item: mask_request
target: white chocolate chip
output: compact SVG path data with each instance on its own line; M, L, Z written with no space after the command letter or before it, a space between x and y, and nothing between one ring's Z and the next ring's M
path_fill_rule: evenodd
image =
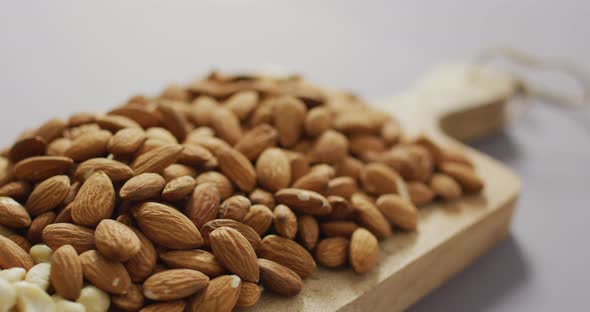
M10 311L12 307L16 304L16 290L12 284L6 280L0 278L0 312L6 312Z
M31 268L26 274L25 281L26 281L35 285L42 289L42 290L47 291L49 284L49 278L51 269L51 265L48 263L39 263Z
M56 312L85 312L86 308L82 304L75 302L67 300L59 296L55 295L51 298L53 298L55 304Z
M17 296L17 310L20 312L55 312L55 305L52 299L46 292L35 285L31 283L25 281L21 281L14 284L16 290Z
M46 245L42 244L38 244L33 246L32 246L29 252L29 254L33 260L35 264L49 262L53 253L52 249Z
M86 312L107 312L109 308L110 304L110 298L108 294L101 290L93 286L89 285L83 288L79 297L76 302L82 304L86 308Z
M24 279L26 275L26 270L23 268L10 268L12 269L8 269L1 271L0 272L0 279L2 279L6 280L11 283L15 283L24 280Z

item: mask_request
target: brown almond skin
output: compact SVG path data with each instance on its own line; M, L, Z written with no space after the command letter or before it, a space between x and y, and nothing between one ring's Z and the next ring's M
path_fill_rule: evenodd
M111 296L111 303L116 307L124 311L137 311L141 309L144 305L145 298L144 298L141 287L137 285L132 284L130 288L128 289L126 294L120 295Z
M251 206L249 211L244 218L243 223L251 227L260 235L262 235L266 233L272 224L274 216L272 210L266 206L260 204L256 204Z
M95 231L95 241L97 249L103 255L109 259L122 262L126 261L139 252L141 246L141 242L135 233L127 226L114 220L107 219L100 222Z
M27 252L24 250L17 244L10 239L6 237L0 235L0 268L4 269L8 269L16 267L24 268L28 270L34 265L33 261Z
M128 200L141 201L157 197L160 195L166 184L166 182L162 176L158 174L154 173L145 173L136 176L130 179L124 184L119 193L121 198Z
M351 201L357 221L360 225L365 227L380 239L384 239L388 237L392 236L392 230L388 221L373 203L364 195L357 193L351 197Z
M238 300L242 282L238 276L234 275L224 275L211 280L207 288L190 299L186 309L187 312L232 312Z
M181 145L175 144L167 144L155 148L139 156L132 162L131 167L134 171L136 175L149 172L156 173L160 173L167 167L175 162L179 158L183 148Z
M448 162L448 161L439 165L440 171L450 176L456 180L462 187L465 192L470 193L478 192L482 190L484 186L483 180L478 176L474 169L467 165L455 162Z
M305 104L296 98L284 96L276 100L273 107L274 119L274 123L278 132L280 144L286 148L293 147L298 141L303 131L303 127L307 110Z
M208 222L215 219L217 216L220 204L220 199L221 197L217 187L212 183L204 183L197 186L194 190L191 197L187 203L184 210L187 217L200 229Z
M307 134L314 137L318 136L330 128L332 119L330 111L327 107L323 107L315 107L309 111L306 117L304 126Z
M167 167L162 171L161 176L166 180L164 181L168 182L176 178L183 176L188 176L195 177L197 173L196 170L189 166L184 165L176 163L172 164Z
M376 203L378 208L391 224L399 227L405 230L414 230L417 228L418 216L416 207L410 202L395 194L387 194L379 197Z
M319 236L319 226L317 221L315 217L308 215L303 215L298 218L298 232L299 240L304 247L309 250L313 250L318 242Z
M209 240L211 247L213 253L220 263L231 272L239 276L246 281L258 283L259 278L259 269L256 261L257 257L255 252L248 240L238 231L232 228L226 227L222 227L215 230L209 234Z
M329 203L332 208L332 211L328 217L328 219L333 220L347 220L353 217L354 212L352 207L349 201L343 197L337 196L328 196L327 199Z
M152 109L138 105L137 106L125 105L112 110L107 114L126 117L136 122L142 127L146 129L159 126L161 122L160 116Z
M103 172L97 172L90 177L81 187L73 203L71 214L73 219L76 224L86 226L93 227L97 225L101 220L109 218L113 212L115 204L115 191L112 183L108 176Z
M350 237L353 233L359 226L355 223L351 221L330 221L328 222L324 222L319 225L322 234L327 237L341 236L344 237Z
M242 190L246 192L251 192L256 186L256 173L254 168L248 159L242 154L233 148L225 147L220 147L215 150L214 153L219 163L219 167L222 173L233 182Z
M38 156L45 154L47 146L46 140L39 136L34 136L21 139L14 143L9 152L9 157L12 162L15 163L21 160L29 157Z
M278 132L271 126L265 123L255 127L246 133L239 142L235 145L235 149L240 152L251 161L256 160L262 152L268 148L276 145L278 138Z
M355 193L359 190L355 179L345 176L343 177L337 177L330 180L327 187L326 194L328 196L337 196L348 199Z
M347 262L348 256L348 249L349 243L348 239L341 237L330 237L322 240L318 242L315 252L315 258L318 262L322 266L330 268L334 268L342 266Z
M349 143L347 137L335 130L328 130L321 134L314 144L312 149L309 154L314 163L328 163L333 164L339 162L348 156Z
M90 131L81 135L73 140L71 145L65 152L65 156L66 156L78 162L105 155L107 152L107 145L112 135L109 131L100 130L98 131Z
M71 245L76 251L79 254L95 248L95 244L94 231L84 227L68 223L54 223L45 227L42 234L43 242L52 249L55 250L64 245Z
M422 206L431 203L435 197L435 193L431 190L429 186L421 182L411 181L406 184L406 188L412 202L417 206Z
M165 205L153 202L147 202L133 210L133 215L142 231L149 239L159 245L174 249L185 249L198 248L202 246L204 242L200 233L192 222L185 215L173 208Z
M185 301L181 300L176 300L178 301L173 301L167 302L157 303L149 305L138 311L142 312L184 312L187 305Z
M27 210L30 214L35 216L53 209L60 205L64 201L70 190L70 179L64 175L59 175L48 179L38 184L30 195L25 206Z
M242 136L242 130L240 125L240 121L236 115L232 111L225 107L220 107L214 111L211 116L211 127L214 128L216 135L220 138L232 145L236 144L240 140Z
M28 182L24 181L16 181L14 182L10 182L0 187L0 196L10 197L14 199L21 199L26 197L30 195L31 190L31 186Z
M289 207L282 205L278 205L274 211L274 219L273 221L275 230L279 235L287 238L292 240L296 237L298 229L297 217Z
M460 198L462 195L462 190L460 184L455 180L451 177L445 174L439 173L435 173L431 178L429 185L433 192L437 195L441 197L446 200L454 200Z
M249 282L242 282L239 297L236 304L236 308L246 308L255 306L259 301L262 294L262 290L258 284Z
M162 198L167 201L172 202L179 201L183 199L192 194L195 188L196 184L195 179L190 176L183 176L172 180L166 184L162 192Z
M290 185L291 177L291 172L290 163L288 158L283 151L277 148L268 148L261 154L256 163L256 172L259 184L267 190L275 192L281 189L286 188Z
M254 250L258 250L261 245L261 239L257 232L254 229L247 225L238 221L231 219L216 219L206 223L201 230L203 236L208 245L209 240L209 236L211 232L222 227L228 227L238 231L246 238Z
M305 278L311 275L316 270L316 264L313 258L306 249L295 242L286 238L274 235L268 235L263 240L261 248L259 252L260 257L266 259L271 260L289 268L297 273L301 278Z
M56 216L55 212L51 212L46 212L40 215L33 219L27 232L27 239L33 243L37 243L42 241L42 234L45 227L55 222Z
M197 167L204 166L209 162L214 160L214 156L210 151L203 147L197 144L183 144L184 148L178 160L179 163L190 166Z
M81 262L75 249L70 245L64 245L54 251L54 252L51 258L51 269L50 278L51 284L56 293L57 294L65 299L74 301L79 297L83 284L83 272Z
M37 181L46 179L56 175L62 174L68 171L73 164L73 160L71 158L60 156L37 156L21 160L14 166L14 174L17 179L29 181Z
M293 188L289 188L287 189L282 189L275 194L275 198L279 204L282 204L287 206L299 213L320 216L324 216L330 214L332 210L332 208L325 197L318 193L306 190Z
M180 142L184 141L189 131L189 126L188 122L185 117L174 105L176 103L169 101L163 101L158 104L156 111L160 114L162 123Z
M114 182L125 181L129 179L134 176L134 172L130 167L125 164L115 160L111 160L106 158L95 158L84 161L76 168L75 177L80 180L84 181L97 172L102 171Z
M195 180L198 186L204 183L210 183L214 184L217 188L221 197L221 199L225 199L229 197L233 194L234 190L232 184L227 177L220 173L215 171L211 171L200 174Z
M321 193L325 192L328 186L330 179L334 177L335 173L334 169L329 166L324 164L320 164L313 167L310 171L300 178L295 181L292 186L294 188L304 189Z
M353 157L348 157L341 160L341 161L334 165L335 173L338 177L346 176L350 177L354 179L358 179L362 170L364 166L363 162Z
M20 247L26 252L28 253L30 250L32 246L32 245L27 239L22 236L15 234L14 235L10 235L6 237L8 238L18 245Z
M42 137L47 143L51 142L60 136L61 136L64 130L67 126L67 122L59 118L55 118L48 121L42 125L35 131L34 135Z
M160 254L160 258L169 268L186 269L192 269L203 273L211 278L216 277L224 273L225 269L220 264L212 253L202 250L195 249L191 250L184 250L168 251Z
M365 166L361 171L360 175L360 179L363 185L364 189L370 193L380 195L382 194L397 193L396 178L397 174L394 170L383 164L377 163L372 163Z
M253 191L249 196L250 201L252 205L260 204L261 205L265 205L266 207L270 207L274 208L276 206L273 194L262 189L258 188Z
M110 139L108 143L107 148L109 152L115 155L130 155L136 152L141 146L145 141L147 137L145 133L142 129L136 128L126 128L120 130L114 135Z
M305 155L301 153L297 152L289 151L285 151L288 157L290 162L291 172L291 181L297 181L304 176L310 171L310 166L309 161Z
M141 282L151 275L154 270L155 270L157 258L157 254L154 246L148 238L138 230L134 228L130 228L136 235L140 241L141 247L139 251L126 262L125 261L125 266L131 277L133 282Z
M259 96L257 92L249 90L241 91L234 94L224 101L223 106L228 108L241 120L246 120L251 114L255 110L259 100Z
M349 255L351 266L356 273L365 273L371 271L375 266L377 262L379 253L379 248L377 238L367 230L363 228L358 228L353 234L350 241L350 246Z
M181 299L190 296L207 287L209 281L209 277L198 271L187 269L172 269L157 273L148 278L143 284L143 293L146 298L158 301L167 301Z
M0 196L0 224L15 229L28 227L31 223L31 219L26 209L20 205L21 204L9 197Z
M98 288L109 293L118 295L125 294L131 285L131 280L129 275L124 266L119 262L110 260L93 250L82 253L79 257L82 267L85 279L89 281Z
M244 196L239 195L235 195L227 199L220 205L219 210L219 218L230 219L242 221L249 210L251 205L249 199Z
M270 291L279 295L289 297L295 296L299 294L303 288L303 283L299 275L290 269L275 262L265 259L258 259L258 263L260 267L261 277L261 281L265 288Z

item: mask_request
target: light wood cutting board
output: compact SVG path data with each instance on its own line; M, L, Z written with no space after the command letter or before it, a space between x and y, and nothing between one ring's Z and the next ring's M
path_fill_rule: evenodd
M321 268L306 280L303 292L295 298L284 298L265 293L260 303L248 311L294 311L337 311L341 312L362 311L403 311L474 261L507 236L521 184L520 179L505 166L494 159L464 145L456 139L473 139L488 134L501 126L505 118L505 109L508 93L496 92L488 93L483 97L454 99L443 102L430 98L416 100L413 95L399 97L381 102L379 107L394 114L401 119L405 130L426 133L443 146L462 145L468 156L475 162L476 169L485 182L485 188L481 194L467 197L451 203L436 202L420 210L418 231L411 233L395 233L394 237L381 242L382 251L377 269L367 275L357 275L349 269L330 270ZM479 287L486 287L484 282Z

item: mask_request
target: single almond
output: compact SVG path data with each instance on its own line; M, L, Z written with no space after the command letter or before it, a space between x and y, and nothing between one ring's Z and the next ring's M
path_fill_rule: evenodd
M277 191L290 185L291 173L290 163L288 158L283 151L277 148L268 148L261 154L256 163L256 172L260 185L266 189L272 191Z
M125 294L131 285L131 280L129 275L124 266L119 262L108 259L96 251L94 249L81 254L79 257L83 270L84 278L100 289L111 294L122 295L120 294Z
M272 224L274 216L273 213L266 205L256 204L251 206L249 211L244 218L242 222L247 225L254 229L260 236L266 233Z
M373 194L382 195L380 194L397 193L396 180L397 174L394 170L383 164L377 163L372 163L365 166L362 170L360 174L360 179L365 190Z
M297 181L304 176L310 171L310 167L308 158L303 154L299 152L285 151L286 154L289 159L290 163L291 171L291 181Z
M172 164L167 167L162 171L161 175L164 179L166 183L176 178L183 176L188 176L195 177L197 173L195 169L189 166L184 165L176 163Z
M43 242L52 249L55 250L64 245L71 245L79 254L95 248L95 244L94 231L90 229L80 226L68 223L54 223L45 227L42 234Z
M248 131L238 142L235 146L235 149L252 161L256 160L263 151L277 144L278 136L278 132L271 126L265 123L257 126Z
M209 236L211 232L222 227L227 227L236 230L246 238L254 250L258 250L261 245L261 239L257 232L254 229L247 225L238 221L230 219L216 219L206 223L202 228L202 234L206 242L209 242Z
M154 270L155 270L157 258L157 254L153 244L148 238L137 229L131 228L131 229L139 239L141 246L138 252L127 261L125 262L125 266L133 282L141 282L151 275Z
M128 180L121 189L119 194L122 199L138 201L143 201L152 198L158 197L161 193L167 183L161 175L154 173L143 173Z
M435 173L431 178L429 185L433 192L437 195L441 197L446 200L453 200L458 198L462 196L462 191L461 187L458 182L448 175L441 173Z
M287 206L299 213L320 216L329 215L332 209L326 198L316 192L294 188L289 188L278 191L275 195L277 202Z
M358 189L357 185L356 180L350 177L346 176L337 177L330 180L327 187L326 194L328 196L339 196L343 198L350 198Z
M337 116L333 123L333 127L338 130L344 133L349 134L374 134L378 133L382 124L381 120L376 119L373 113L365 110L351 110Z
M381 136L386 144L391 145L392 145L398 142L401 136L401 129L400 124L396 121L392 120L390 121L385 123L382 128L381 131Z
M10 197L0 196L0 225L6 226L10 228L23 228L28 227L31 223L31 219L26 209L19 203Z
M305 248L312 251L315 247L319 238L319 226L317 220L313 216L307 215L303 215L298 218L298 233L299 239L302 244Z
M220 173L215 171L210 171L201 174L195 178L197 185L205 183L210 183L214 184L218 191L222 199L230 197L233 193L234 189L232 184L227 177Z
M59 118L55 118L48 121L41 126L34 132L34 136L38 136L42 137L45 141L49 143L61 136L63 132L67 126L67 122Z
M354 179L358 179L362 170L364 166L363 162L353 157L348 157L341 160L341 161L334 165L335 175L339 177L346 176L350 177Z
M38 184L31 193L25 205L27 210L31 215L35 216L53 209L62 204L69 192L70 188L70 179L64 175L58 175L50 178Z
M90 131L81 135L72 141L71 145L66 151L64 155L76 161L82 161L107 154L107 145L112 135L109 131L100 130L98 131Z
M73 220L71 216L71 210L73 205L74 204L70 203L62 209L59 212L56 216L56 218L53 223L73 223Z
M33 261L27 252L24 250L17 244L8 238L0 235L0 268L4 269L8 269L18 267L28 270L34 265Z
M223 266L231 272L239 276L243 280L251 282L258 282L259 278L259 269L256 261L257 257L253 247L245 237L238 231L232 228L226 227L221 227L211 232L208 238L214 255Z
M24 181L13 181L15 182L10 182L0 187L0 196L10 197L14 199L21 199L26 197L30 195L31 190L31 186L28 182Z
M114 182L125 181L129 179L134 176L134 172L130 167L125 164L118 161L105 158L95 158L84 161L76 168L75 177L83 182L97 172L102 171Z
M178 159L179 163L191 166L197 166L197 167L206 165L210 161L214 160L214 156L210 151L203 147L199 145L195 144L183 144L183 150L181 154Z
M202 95L195 99L191 106L189 116L194 123L200 126L207 126L212 124L212 115L215 110L219 107L219 103L215 99L211 97Z
M126 294L121 295L117 295L111 296L111 301L114 306L122 310L127 311L139 311L144 305L145 299L140 286L132 284L130 288L128 289Z
M328 222L322 222L319 226L322 234L327 237L341 236L342 237L350 237L356 229L360 228L355 222L349 221L330 221Z
M225 107L220 107L215 109L211 115L211 127L213 127L217 136L232 145L236 144L240 140L242 136L242 130L239 119L232 111Z
M256 108L259 99L259 95L254 91L247 90L238 92L231 96L226 100L224 101L223 105L233 112L240 120L246 120L252 113Z
M134 121L142 127L142 128L147 129L159 126L161 122L161 118L155 111L143 106L135 106L128 105L119 107L112 110L107 114L111 115L122 116Z
M137 235L127 226L114 220L106 219L98 224L95 231L95 242L97 250L106 257L110 259L123 262L126 261L139 252L141 247L141 243Z
M9 152L9 156L10 160L14 163L27 158L35 156L40 156L45 154L47 148L47 144L44 138L39 136L34 136L21 139L14 143Z
M33 243L37 243L42 241L42 234L45 227L53 223L56 218L56 214L50 211L39 215L33 219L27 231L27 239Z
M183 149L182 145L174 144L167 144L155 148L137 157L130 166L134 170L135 174L140 174L150 172L159 173L178 159Z
M318 242L315 252L315 258L319 264L325 267L332 268L343 266L347 262L348 256L348 251L349 243L348 239L341 237L329 237L331 238L326 238Z
M427 185L421 182L415 181L410 182L406 183L406 188L410 198L413 204L417 206L422 206L427 204L431 202L434 198L435 194L431 188Z
M94 123L95 121L95 114L86 112L79 112L71 115L68 119L68 124L70 127L74 127L86 124Z
M184 249L197 248L203 246L203 238L191 220L174 208L162 204L151 202L146 202L133 211L133 215L142 231L150 240L157 244L168 248L177 249Z
M191 197L187 203L184 210L186 215L198 228L202 228L204 224L216 218L218 213L220 202L220 194L217 187L212 183L204 183L197 186L194 190Z
M108 176L103 172L97 172L85 181L78 192L73 204L71 214L75 223L80 225L93 227L97 225L101 220L109 218L114 210L115 202L115 191L112 183Z
M267 124L273 124L274 116L274 104L276 101L272 98L268 98L261 101L256 109L253 113L249 121L249 126L256 127L260 125Z
M335 173L334 169L327 165L322 164L314 166L310 171L300 178L293 183L293 188L297 188L304 189L321 193L325 192L328 186L329 181L334 177Z
M305 104L299 100L293 97L283 97L276 99L273 105L274 123L278 132L280 144L284 147L293 147L297 142L302 134L307 110Z
M26 252L29 253L32 246L31 242L30 242L25 238L22 236L15 234L7 236L7 238L8 238L18 245L20 247Z
M137 128L127 128L120 130L114 135L110 139L107 145L107 150L111 153L115 155L131 155L135 153L147 139L145 132L141 129Z
M261 258L271 260L289 268L303 278L310 276L316 270L316 264L313 258L307 250L295 242L286 238L274 235L268 235L263 239L261 248L259 252Z
M162 198L165 200L170 202L179 201L185 198L190 195L194 191L196 184L195 179L190 176L182 176L172 180L166 184L162 192Z
M83 272L81 262L75 249L70 245L64 245L55 250L51 257L51 269L50 278L51 284L57 295L69 300L77 300L80 294L83 284Z
M222 202L219 208L219 218L226 219L231 219L239 221L242 221L250 209L251 204L249 199L247 197L240 195L236 195L229 198Z
M14 168L14 176L19 179L30 181L37 181L46 179L56 175L62 174L68 171L74 162L71 158L59 156L36 156L34 157L30 157L22 160L17 163Z
M327 130L321 134L314 144L309 154L309 156L314 163L338 163L348 156L349 143L347 138L342 134L334 130Z
M259 205L264 205L268 207L275 207L275 202L273 194L269 192L259 188L253 191L249 196L250 201L252 205L261 204Z
M351 197L351 201L357 221L360 225L365 227L380 239L383 239L392 236L392 231L391 226L387 220L374 204L364 194L356 193Z
M256 186L256 173L254 168L248 159L242 154L233 148L225 147L220 147L213 152L218 160L220 170L233 182L242 190L248 192L252 191Z
M484 186L483 180L479 177L473 168L461 163L455 162L451 162L447 161L439 165L440 170L444 173L455 179L461 186L465 192L471 193L480 191Z
M48 144L46 152L47 157L48 156L64 156L66 151L71 147L72 141L71 139L67 138L59 138Z
M387 194L379 197L376 203L378 208L381 212L388 220L392 224L406 230L414 230L417 228L418 216L416 207L410 202L395 194Z
M258 263L260 267L261 277L261 282L265 288L272 292L283 296L290 297L298 295L303 290L303 283L300 276L295 272L287 267L273 261L265 259L258 259Z
M188 121L182 112L178 110L175 106L176 102L168 101L161 101L156 108L161 117L162 124L180 141L184 141L189 131L189 125Z
M224 275L211 280L207 288L193 297L189 302L186 308L186 311L195 312L208 312L212 311L219 312L232 312L237 303L241 288L242 281L237 275Z
M345 198L338 196L328 196L327 199L329 203L332 208L332 211L328 217L331 220L343 220L350 219L353 215L354 211L349 201Z
M278 205L274 211L274 217L273 221L275 230L279 235L287 238L292 240L297 236L298 226L297 217L289 207L282 205Z
M146 135L149 141L150 140L154 140L159 141L170 144L178 144L179 142L178 140L168 129L160 127L153 127L146 130Z
M160 254L160 257L168 267L179 269L189 269L199 271L212 278L216 277L224 273L224 269L212 253L202 250L194 249L192 250L184 250L168 251Z
M359 134L361 135L355 135L350 138L350 150L352 154L360 158L365 158L366 153L371 152L381 153L385 151L386 145L383 139L377 136L373 135Z
M246 282L242 282L239 298L238 299L236 305L237 308L246 308L255 306L259 301L262 294L262 291L260 287L257 283Z
M175 300L177 301L173 301L157 303L151 304L138 311L142 312L184 312L187 304L184 300Z
M119 115L105 115L96 117L96 122L100 127L109 131L115 133L122 129L127 128L141 128L140 124L133 120L127 117Z
M172 269L157 273L148 278L143 284L143 294L149 299L159 301L167 301L180 299L188 297L207 287L209 282L209 277L198 271L187 269Z
M353 234L350 241L349 257L352 268L357 273L365 273L371 271L375 266L377 262L379 253L379 248L377 238L369 231L363 228L358 228Z
M318 136L323 133L327 130L330 129L332 118L329 108L321 106L317 106L310 110L306 116L304 126L307 134L313 137Z

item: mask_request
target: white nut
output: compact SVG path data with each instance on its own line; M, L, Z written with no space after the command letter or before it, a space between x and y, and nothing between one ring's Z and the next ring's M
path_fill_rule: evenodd
M14 235L14 232L8 228L2 225L0 225L0 236L8 237L9 236Z
M57 312L84 312L87 310L86 309L82 304L67 300L59 296L55 295L54 294L53 299L55 304L55 308Z
M52 255L53 253L52 249L46 245L42 244L38 244L33 246L32 246L29 252L29 254L34 262L35 264L42 263L49 263Z
M23 268L10 268L12 269L8 269L1 271L0 272L0 279L3 279L11 283L15 283L24 280L24 279L26 275L26 270Z
M43 290L31 283L25 281L21 281L14 284L16 290L17 296L17 310L20 312L55 312L55 305L52 298Z
M83 288L81 292L80 296L76 301L81 304L86 308L86 312L107 312L110 305L110 298L108 294L101 290L93 286L89 285Z
M12 284L6 280L0 278L0 312L6 312L10 311L12 307L16 304L16 290Z
M43 290L47 291L49 284L49 278L51 269L51 265L48 263L39 263L31 268L26 274L25 281L29 282L37 286Z

